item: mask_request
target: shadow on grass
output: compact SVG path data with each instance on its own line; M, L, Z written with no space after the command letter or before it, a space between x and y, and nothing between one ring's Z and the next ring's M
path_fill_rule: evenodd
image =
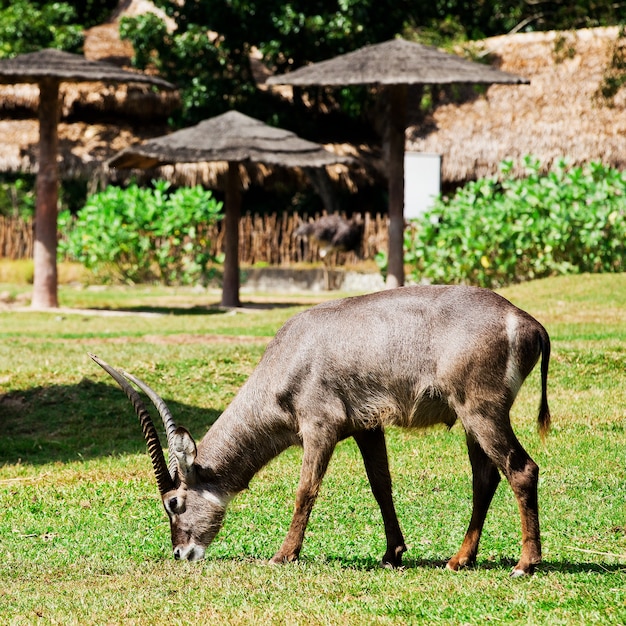
M206 306L198 305L188 307L180 306L137 305L137 306L108 307L104 306L100 307L89 307L88 311L98 312L105 314L109 313L116 314L124 313L133 314L164 315L177 315L200 316L222 314L226 311L218 307L210 305Z
M537 570L537 575L544 575L553 573L577 575L588 573L603 575L619 573L626 571L626 565L613 563L572 562L546 561ZM383 568L380 561L373 557L360 557L348 558L337 555L323 558L317 557L308 560L305 554L299 561L304 564L308 562L333 565L343 569L362 571L374 571L388 568ZM500 559L492 561L483 561L472 567L462 569L458 572L446 572L451 576L470 575L474 572L499 570L509 575L517 561L510 559ZM399 570L389 569L389 571L418 570L446 570L447 560L414 558L416 559L405 559L403 565ZM293 564L273 565L269 563L270 557L255 554L232 558L224 557L212 557L207 553L207 561L239 562L243 564L249 564L272 567L291 567ZM527 581L533 577L527 577Z
M554 573L578 575L583 573L604 574L612 574L626 571L626 565L617 563L580 562L544 561L537 569L537 575ZM326 562L336 564L343 568L367 571L376 570L382 567L380 560L368 557L362 558L343 558L339 556L325 558ZM501 570L509 574L517 562L512 559L499 559L491 561L481 561L474 566L462 569L460 573L485 570ZM411 558L404 558L402 569L419 569L442 570L446 569L447 560ZM450 572L451 577L458 574L455 572Z
M578 575L584 573L605 574L609 574L621 572L626 572L626 564L612 563L573 562L551 561L547 561L540 566L539 571L545 573L555 572L558 573Z
M101 306L91 306L85 309L94 313L119 315L124 314L167 315L203 316L225 314L234 311L240 312L262 310L285 309L301 306L318 304L316 299L307 301L288 301L282 302L278 301L264 302L244 302L238 308L223 307L217 304L211 305L175 306L142 305L113 307Z
M76 385L57 385L42 387L0 395L0 411L3 434L0 438L0 465L21 463L34 465L55 462L67 462L113 455L138 453L146 450L137 418L124 394L117 388L104 383L84 379ZM218 411L190 406L165 398L175 420L200 438L219 415ZM154 422L159 433L163 432L161 420L146 399L146 406L150 407Z

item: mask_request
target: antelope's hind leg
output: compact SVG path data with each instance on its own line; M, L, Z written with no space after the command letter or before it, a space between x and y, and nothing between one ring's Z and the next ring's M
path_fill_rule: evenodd
M475 507L468 531L460 551L449 563L450 569L458 568L464 558L474 558L488 506L496 486L494 469L485 469L495 466L507 479L517 500L520 514L522 537L522 550L520 560L511 573L515 577L532 574L541 560L541 549L538 507L538 480L539 468L520 444L511 427L508 410L495 419L488 419L481 417L467 421L463 420L469 441L473 440L476 446L470 446L470 456L474 473ZM487 468L474 467L485 463ZM488 480L484 478L485 474L493 477ZM477 452L476 447L480 449L482 453ZM476 508L476 499L480 501Z
M399 524L392 497L392 483L389 468L384 432L382 428L376 428L371 430L361 431L353 436L361 452L367 474L373 494L380 508L384 524L387 545L385 554L382 560L382 565L395 568L402 565L402 554L407 550Z
M500 481L500 475L497 468L470 434L466 435L467 445L473 476L473 506L471 519L463 542L459 551L447 564L447 568L456 571L461 568L475 563L479 543L487 513L494 494Z

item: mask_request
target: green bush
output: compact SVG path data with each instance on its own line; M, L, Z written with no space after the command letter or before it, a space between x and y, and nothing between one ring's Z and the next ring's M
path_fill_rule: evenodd
M506 161L501 164L502 179L488 178L469 183L448 200L440 199L421 219L414 221L405 236L405 262L413 268L413 280L445 283L464 283L495 287L540 277L578 272L626 272L626 178L621 172L599 163L591 163L584 167L570 167L561 159L547 175L539 175L540 163L532 157L526 157L527 178L512 179L513 161Z
M5 174L0 175L0 176L0 216L8 216L21 217L25 219L32 219L35 212L36 197L35 195L34 180L32 176ZM63 199L59 198L60 203Z
M59 243L59 254L61 258L80 262L102 280L119 280L132 283L158 281L167 284L190 284L204 281L207 276L207 264L213 260L208 250L207 227L219 220L222 203L216 201L210 192L199 186L169 192L169 183L155 180L153 189L139 187L134 184L125 189L109 185L104 191L90 197L75 219L66 210L59 215L59 227L63 235Z
M57 48L73 52L81 52L84 40L84 35L82 25L76 23L77 17L76 9L70 4L63 2L41 3L32 2L25 0L0 0L0 58L11 57L16 55L50 47Z

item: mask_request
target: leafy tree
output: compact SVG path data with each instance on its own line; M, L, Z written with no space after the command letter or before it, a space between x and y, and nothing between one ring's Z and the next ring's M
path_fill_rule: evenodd
M33 175L2 174L0 177L0 216L12 216L26 218L32 218L35 208L35 197Z
M167 78L176 83L182 91L183 107L177 123L186 125L235 107L249 114L277 123L285 123L280 108L256 87L250 60L251 50L257 49L267 65L278 73L353 50L369 43L380 42L400 34L436 45L472 39L518 30L564 29L610 24L626 19L626 6L606 0L579 0L575 3L517 0L481 0L477 2L462 0L294 0L196 0L182 3L174 0L156 0L155 4L163 8L176 24L176 30L168 32L164 23L152 14L122 21L122 35L132 41L136 51L136 64L143 68L152 64ZM314 90L307 91L307 100L314 103L308 113L338 108L357 119L368 104L364 89ZM292 110L288 124L300 131ZM296 90L294 101L296 110L303 92Z
M566 2L562 0L514 0L510 1L494 0L482 0L470 2L463 0L436 0L435 5L436 16L433 21L424 23L408 21L421 38L440 44L450 40L475 40L505 33L523 31L566 30L611 25L626 21L626 5L605 0L577 0L573 2Z
M133 19L127 18L123 20L120 29L122 36L131 39L135 49L135 64L142 68L154 63L161 75L177 84L181 92L184 119L186 125L223 112L234 107L237 101L250 98L255 90L250 64L246 54L249 50L249 46L239 49L227 46L207 33L207 26L192 23L188 24L181 23L175 33L168 33L164 22L151 13Z
M563 30L596 27L617 24L626 20L626 4L604 0L577 0L573 2L566 2L562 0L541 0L530 2L526 0L510 3L494 3L494 8L499 8L505 15L508 10L510 16L514 17L515 25L508 23L504 33L514 29L519 30L524 28L532 30Z
M18 54L34 51L48 47L57 48L73 52L81 52L84 40L84 29L100 24L108 19L112 11L118 5L118 0L77 0L71 3L65 2L44 2L36 0L0 0L0 58L12 57Z
M26 0L0 0L0 57L4 58L48 47L53 47L75 52L82 48L84 37L82 27L76 23L76 14L74 8L68 3L54 3L37 5Z
M77 22L85 28L89 28L106 22L110 17L112 13L119 3L119 0L73 0L71 4L75 10L77 18ZM33 3L38 5L51 4L48 2L41 2L37 1Z

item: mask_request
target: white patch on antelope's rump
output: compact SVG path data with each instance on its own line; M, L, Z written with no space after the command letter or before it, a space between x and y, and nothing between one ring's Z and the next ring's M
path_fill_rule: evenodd
M506 320L506 328L509 346L506 373L506 381L514 399L517 394L523 382L523 378L516 358L515 347L517 340L517 333L518 321L517 316L513 313L508 313Z

